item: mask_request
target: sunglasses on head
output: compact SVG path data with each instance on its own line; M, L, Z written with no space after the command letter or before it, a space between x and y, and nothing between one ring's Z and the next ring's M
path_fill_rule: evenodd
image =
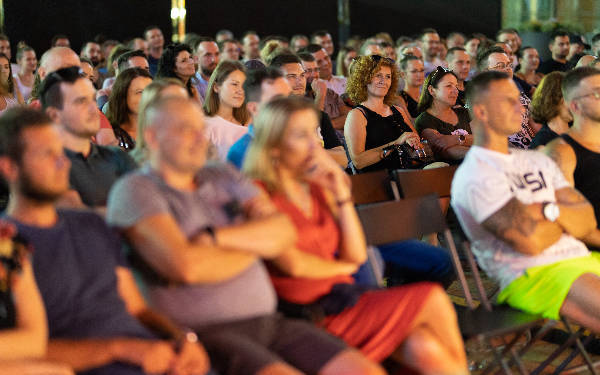
M381 60L390 64L395 64L395 60L392 59L387 57L384 57L380 55L370 55L371 60L377 64Z
M452 71L442 66L438 66L435 71L434 70L432 74L431 72L431 78L429 81L429 85L433 85L438 80L446 73L448 73Z

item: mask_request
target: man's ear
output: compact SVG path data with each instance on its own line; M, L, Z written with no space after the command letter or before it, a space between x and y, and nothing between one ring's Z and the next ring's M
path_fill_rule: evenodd
M149 148L153 148L157 143L157 138L156 129L153 127L147 127L143 132L143 136L144 140Z
M49 116L53 123L58 124L60 123L59 118L59 112L57 108L53 107L47 107L45 110L46 114Z
M488 114L486 109L484 105L478 104L472 104L471 107L472 112L474 119L476 119L481 122L486 122L488 119Z
M9 183L10 183L16 180L18 175L18 169L15 162L5 156L0 157L0 175Z

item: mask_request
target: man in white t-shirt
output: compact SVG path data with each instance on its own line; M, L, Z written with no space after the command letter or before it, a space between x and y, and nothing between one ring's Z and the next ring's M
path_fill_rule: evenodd
M455 175L452 186L452 205L472 245L473 250L481 267L502 287L498 300L530 312L556 319L560 314L572 318L596 332L600 332L600 258L591 254L579 239L595 228L596 221L592 207L580 193L569 185L555 163L543 154L532 151L509 149L507 136L520 128L522 108L519 101L519 91L507 73L490 70L478 75L467 86L467 102L471 114L474 143Z

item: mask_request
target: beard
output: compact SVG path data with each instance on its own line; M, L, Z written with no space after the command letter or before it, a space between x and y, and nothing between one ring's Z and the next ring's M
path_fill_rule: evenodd
M66 191L51 191L41 186L35 182L27 172L23 171L20 175L18 182L18 189L21 194L27 198L34 201L41 203L53 203L57 201Z
M216 67L217 66L213 66L211 67L201 67L201 71L203 75L210 77L211 76L213 72Z

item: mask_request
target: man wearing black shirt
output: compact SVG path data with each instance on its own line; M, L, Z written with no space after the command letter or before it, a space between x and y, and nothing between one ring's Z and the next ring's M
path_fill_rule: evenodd
M537 71L546 74L555 71L560 71L564 72L568 70L567 59L570 47L569 34L565 31L559 31L552 32L549 47L552 54L552 58L541 63Z

